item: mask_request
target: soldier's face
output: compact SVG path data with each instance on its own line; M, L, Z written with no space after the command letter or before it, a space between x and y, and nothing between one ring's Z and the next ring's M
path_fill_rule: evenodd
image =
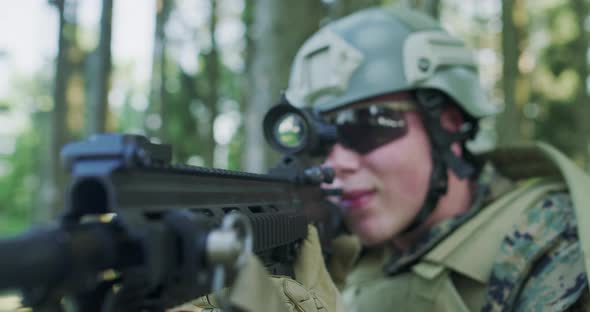
M421 208L428 189L429 182L432 166L430 146L426 131L417 112L403 112L408 131L403 135L366 153L361 153L341 144L336 144L331 151L326 160L325 165L333 167L337 176L332 187L342 187L343 195L339 203L344 208L346 221L350 229L358 235L365 245L376 245L390 240L400 233L411 223Z

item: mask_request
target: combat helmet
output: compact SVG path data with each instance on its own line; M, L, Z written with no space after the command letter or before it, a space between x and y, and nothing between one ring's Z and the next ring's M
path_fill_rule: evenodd
M498 110L486 97L479 83L478 74L474 55L461 40L450 35L434 19L418 12L398 7L386 7L366 9L328 24L307 40L295 56L286 95L289 102L297 106L312 106L322 111L329 111L359 100L393 92L421 89L434 89L442 91L449 96L467 113L476 118L493 115Z
M296 55L285 97L292 104L299 107L311 107L320 114L345 108L350 104L383 95L399 92L412 92L415 96L431 143L433 168L428 192L422 209L408 230L423 222L437 204L440 197L446 193L448 180L447 168L453 170L460 178L471 177L478 173L480 166L474 163L476 159L465 148L465 142L477 133L478 120L498 113L496 106L491 103L480 85L475 56L463 41L446 32L435 19L418 12L397 6L366 9L327 24L305 42ZM458 133L446 131L440 123L440 114L447 103L455 103L464 114L467 126ZM460 158L452 152L451 147L456 141L464 147L464 154Z

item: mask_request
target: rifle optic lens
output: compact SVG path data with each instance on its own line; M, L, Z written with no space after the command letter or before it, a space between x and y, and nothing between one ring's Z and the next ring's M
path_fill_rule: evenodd
M298 148L305 144L306 137L307 133L306 124L302 117L298 114L292 113L287 113L278 120L275 125L274 130L274 137L276 142L280 145L284 147L289 149Z

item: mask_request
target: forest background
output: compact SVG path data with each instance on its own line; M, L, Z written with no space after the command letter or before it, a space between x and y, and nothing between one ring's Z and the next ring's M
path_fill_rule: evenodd
M492 100L504 113L483 123L483 134L473 148L481 149L533 140L548 141L564 151L586 170L590 167L590 114L588 65L590 20L588 16L588 0L304 0L292 1L258 0L24 0L9 2L4 0L0 17L0 237L18 233L31 224L43 222L56 215L63 206L63 194L68 179L59 161L59 149L67 142L80 139L97 132L123 132L147 135L155 141L170 143L174 148L174 161L190 164L263 173L277 158L266 147L262 134L261 121L264 112L278 100L280 92L286 87L291 60L303 40L327 22L368 6L394 4L417 8L439 19L447 30L466 40L475 50L481 73L481 81Z

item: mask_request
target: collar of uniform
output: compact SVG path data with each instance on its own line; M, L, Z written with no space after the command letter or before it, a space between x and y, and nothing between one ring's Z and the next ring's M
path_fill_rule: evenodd
M446 237L461 225L479 212L483 206L508 190L511 183L506 179L499 175L492 165L488 162L484 167L477 181L472 206L467 212L441 222L427 231L418 242L405 252L394 251L386 263L383 268L386 275L393 275L402 272L408 269Z

